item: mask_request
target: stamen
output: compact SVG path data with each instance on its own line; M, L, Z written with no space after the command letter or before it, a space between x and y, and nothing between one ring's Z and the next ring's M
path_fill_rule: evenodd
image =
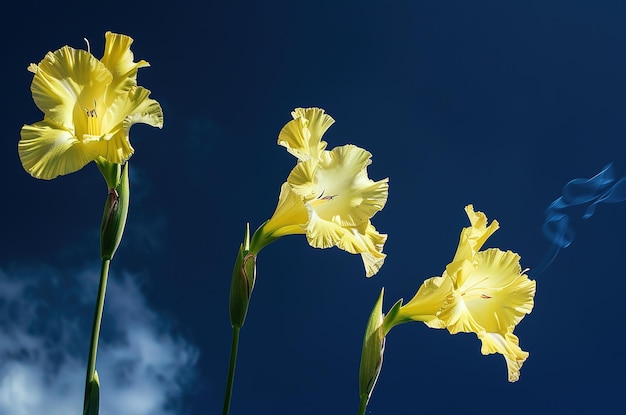
M323 190L317 198L310 203L313 205L332 200L339 195L332 195L324 196L325 190Z
M87 47L87 52L90 53L90 46L89 42L87 38L84 38L85 43L86 41Z
M481 284L489 279L489 276L485 276L484 278L478 281L470 286L466 287L461 293L461 295L465 301L469 301L476 298L485 299L490 299L493 297L482 292L485 288L484 286L480 286Z
M487 276L482 279L478 281L471 286L467 287L462 293L461 295L463 296L464 295L470 291L477 288L476 286L489 279L489 277Z
M96 109L96 101L94 98L94 107L91 109L85 107L83 108L85 112L87 119L87 127L88 133L94 135L96 134L98 129L97 120L96 120L98 117Z
M87 117L93 117L97 118L96 106L97 106L96 100L94 98L94 107L93 109L89 109L85 107L84 107Z

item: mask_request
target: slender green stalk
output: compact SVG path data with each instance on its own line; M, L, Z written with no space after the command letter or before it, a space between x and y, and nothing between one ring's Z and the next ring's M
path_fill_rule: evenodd
M229 370L224 401L223 411L223 415L227 415L229 414L232 391L234 380L235 368L236 364L238 347L239 337L241 327L233 326L233 331L232 336L230 357Z
M89 385L93 381L95 374L96 358L102 317L107 283L110 263L110 259L103 259L101 268L99 285L92 329L86 376L84 411L88 402L87 397L87 393L89 389Z
M360 403L359 408L358 415L365 415L367 405L369 398L367 395L361 395Z

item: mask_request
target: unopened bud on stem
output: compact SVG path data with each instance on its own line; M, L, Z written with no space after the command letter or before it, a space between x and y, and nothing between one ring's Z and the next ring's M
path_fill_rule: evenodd
M240 246L236 261L234 266L231 283L230 300L229 306L231 323L233 327L242 327L244 323L252 291L254 287L256 276L256 252L250 251L250 238L249 225L247 225L244 241Z
M128 212L129 204L129 190L128 161L123 166L117 165L122 170L118 180L114 188L109 184L110 180L105 176L109 185L109 189L102 220L101 227L101 256L103 260L111 260L122 238Z

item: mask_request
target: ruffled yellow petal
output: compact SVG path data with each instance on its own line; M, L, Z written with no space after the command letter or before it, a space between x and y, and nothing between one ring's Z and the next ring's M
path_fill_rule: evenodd
M383 263L386 255L382 253L383 245L387 238L387 235L378 233L372 224L368 221L358 226L346 226L341 223L338 216L327 220L321 217L318 213L319 208L312 203L306 203L306 207L309 215L305 230L310 245L319 248L328 248L333 246L337 246L341 249L354 254L362 254L367 276L372 276L379 270Z
M305 228L308 242L311 246L322 249L334 246L353 254L361 254L367 277L371 277L377 273L383 265L386 255L382 253L383 247L388 235L378 233L374 227L369 223L362 227L345 227L335 222L325 220L319 217L316 212L310 205L306 205L309 215L309 219Z
M107 85L112 79L112 75L103 64L86 51L65 46L54 52L49 52L39 64L31 85L31 89L34 101L38 107L44 114L44 118L50 119L53 123L73 131L86 129L86 122L85 111L94 108L99 109L104 106L103 98ZM76 119L83 120L83 124L75 127Z
M134 151L130 143L129 134L131 126L136 123L144 123L154 127L163 128L163 114L162 109L158 102L149 98L150 91L141 87L135 87L127 94L120 95L110 106L104 115L102 123L103 129L109 133L96 143L97 153L111 162L121 164L130 158Z
M113 75L113 80L109 88L109 93L113 99L118 95L122 93L127 92L133 87L137 85L136 80L137 70L142 67L146 67L150 66L148 62L141 60L138 62L134 62L134 56L130 48L133 41L131 37L121 34L117 34L110 32L106 32L105 37L105 47L103 56L101 61Z
M482 332L477 334L482 343L481 352L484 355L499 353L503 355L507 364L509 382L514 382L518 380L520 375L520 370L523 364L530 354L522 350L519 346L519 339L511 332L507 332L503 334L497 333Z
M321 153L326 147L327 143L321 140L322 136L330 126L334 123L334 119L327 114L320 108L296 108L292 113L293 120L289 122L281 129L278 139L278 144L285 147L287 151L302 161L313 159L317 159Z
M388 235L378 233L373 225L369 221L365 224L357 227L342 227L346 231L341 233L337 246L341 249L354 254L361 254L364 264L366 272L366 276L370 277L376 274L382 266L386 256L382 251Z
M487 218L485 214L481 212L474 212L473 205L469 204L465 209L472 226L467 227L462 230L457 250L451 263L446 267L446 271L454 278L458 267L462 266L464 260L472 261L474 256L480 249L486 241L499 227L498 221L493 220L491 224L487 227ZM463 280L455 282L458 285L463 284Z
M84 145L69 132L54 125L45 120L31 125L24 125L21 131L21 139L18 144L18 153L24 168L34 177L47 180L77 171L94 159L96 155L88 147Z
M362 251L361 255L366 272L366 277L370 277L376 274L380 270L384 263L386 256L382 251L387 238L387 234L380 234L370 222L368 224L364 233L359 232L359 235L364 235L361 237L363 244L367 247L367 251Z
M386 254L379 253L377 254L373 254L370 252L361 253L362 258L366 272L366 277L371 277L378 273L378 272L382 267L386 258Z
M314 247L324 249L338 245L342 239L348 236L349 231L338 223L321 219L314 208L308 203L306 207L308 214L308 221L305 228L307 239L309 244Z
M308 160L300 162L294 167L287 178L287 182L290 186L293 192L299 195L304 200L311 200L319 196L324 197L315 182L317 169L319 162L317 159L308 159Z

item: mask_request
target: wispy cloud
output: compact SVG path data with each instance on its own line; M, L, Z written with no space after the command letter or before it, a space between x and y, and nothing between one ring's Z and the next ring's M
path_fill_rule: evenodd
M64 274L51 268L39 267L35 269L6 272L0 270L0 413L13 415L72 414L81 412L87 351L98 276L92 271ZM101 382L101 415L171 415L185 413L182 404L185 388L193 378L199 351L177 333L158 312L150 308L136 278L126 274L121 279L112 275L109 280L97 366Z

